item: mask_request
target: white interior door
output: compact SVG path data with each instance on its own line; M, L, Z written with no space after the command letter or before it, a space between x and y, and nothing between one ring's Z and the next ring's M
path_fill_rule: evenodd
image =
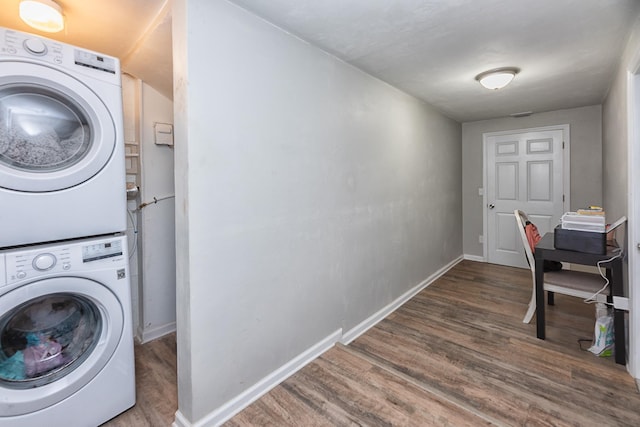
M485 134L486 183L485 229L486 255L487 261L491 263L513 266L527 267L522 246L522 241L517 229L513 210L519 209L525 212L537 227L541 235L552 230L559 223L564 212L564 178L563 151L565 128L555 128L528 130L515 133Z

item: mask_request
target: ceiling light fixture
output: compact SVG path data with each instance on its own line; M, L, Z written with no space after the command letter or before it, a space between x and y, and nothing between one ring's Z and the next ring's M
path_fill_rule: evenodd
M504 87L509 84L520 70L514 67L503 67L486 71L477 75L475 78L481 85L488 89L496 90Z
M531 111L523 111L525 112L512 113L508 115L515 118L526 117L527 117L533 114L533 112Z
M19 14L21 19L33 28L46 32L60 32L64 27L64 19L62 13L62 8L58 4L51 0L21 0L19 7Z

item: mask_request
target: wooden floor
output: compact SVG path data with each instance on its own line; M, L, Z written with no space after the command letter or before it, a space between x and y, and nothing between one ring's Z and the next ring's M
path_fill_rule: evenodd
M556 295L556 305L547 309L547 341L535 338L535 320L529 325L521 323L531 293L531 276L527 270L463 261L384 320L347 346L337 345L228 421L224 426L339 426L356 425L379 426L475 426L486 425L509 426L640 426L640 395L625 368L615 364L612 358L599 358L586 351L590 343L578 343L593 336L594 307L574 298ZM112 426L169 426L177 406L175 376L175 337L170 337L136 348L138 395L138 405L105 425Z
M136 427L141 426L156 427L169 426L173 423L178 406L177 393L176 335L174 333L145 344L135 346L136 392L136 405L127 411L102 425L112 427Z

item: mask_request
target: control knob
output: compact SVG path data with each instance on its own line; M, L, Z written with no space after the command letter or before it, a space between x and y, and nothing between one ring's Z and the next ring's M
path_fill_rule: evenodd
M46 54L47 48L43 41L39 39L26 39L24 42L24 46L27 51L35 55L42 55Z
M50 253L44 253L36 256L32 262L33 268L39 271L45 271L49 270L54 267L57 261L56 257Z

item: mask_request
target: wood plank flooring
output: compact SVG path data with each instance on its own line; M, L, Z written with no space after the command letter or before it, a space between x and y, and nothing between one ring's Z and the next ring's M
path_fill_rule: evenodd
M228 421L225 426L469 426L640 426L640 395L625 368L615 364L612 358L600 358L581 348L579 340L593 337L594 307L574 298L556 294L556 305L547 309L547 341L535 338L535 319L528 325L522 323L531 292L531 276L527 270L463 261L384 320L347 346L337 345ZM170 426L177 406L175 378L175 354L169 356L168 349L175 345L175 336L136 348L138 395L138 405L105 425L112 426Z
M178 406L177 393L176 335L173 333L143 345L135 345L136 405L127 411L103 425L110 427L156 427L169 426L173 423Z

